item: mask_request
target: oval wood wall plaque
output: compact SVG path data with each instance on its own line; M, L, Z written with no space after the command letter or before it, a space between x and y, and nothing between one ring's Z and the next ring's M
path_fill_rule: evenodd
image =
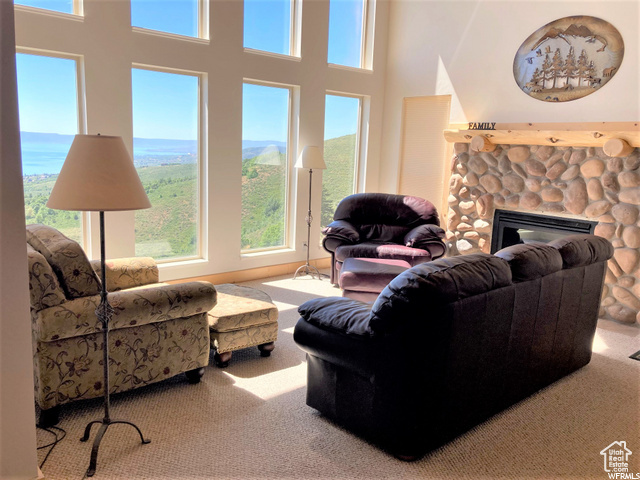
M599 18L588 16L570 16L553 21L537 30L526 39L516 53L513 66L514 78L523 92L536 99L551 102L561 102L574 100L589 95L606 84L618 71L624 55L624 42L618 30L609 23Z

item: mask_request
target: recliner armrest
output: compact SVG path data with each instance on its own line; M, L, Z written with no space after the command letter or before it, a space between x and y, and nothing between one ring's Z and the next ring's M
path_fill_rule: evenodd
M332 222L321 231L326 236L322 243L328 251L335 251L336 247L342 244L356 244L360 239L360 235L355 226L344 220L337 220Z
M431 224L423 224L414 228L404 236L404 244L408 247L423 249L429 251L433 260L434 260L443 256L446 250L445 244L442 239L445 235L445 231L439 226Z

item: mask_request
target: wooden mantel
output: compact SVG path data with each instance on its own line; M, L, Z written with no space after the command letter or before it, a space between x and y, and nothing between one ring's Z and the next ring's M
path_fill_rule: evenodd
M594 147L601 147L610 139L621 139L627 142L631 147L640 147L640 122L585 122L583 123L495 123L495 130L467 130L468 124L458 125L454 128L444 130L444 137L449 142L456 142L469 143L474 136L482 136L494 144L544 145L561 146Z

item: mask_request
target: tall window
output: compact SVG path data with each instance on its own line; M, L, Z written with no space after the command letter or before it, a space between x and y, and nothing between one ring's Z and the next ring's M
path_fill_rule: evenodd
M325 122L324 157L327 169L323 171L322 203L321 214L321 227L327 226L331 221L336 208L341 199L356 192L356 179L361 103L361 98L335 95L326 95Z
M25 215L27 224L42 223L54 227L70 238L82 243L82 224L80 212L53 210L45 206L78 128L79 123L78 114L77 61L70 59L28 54L17 54L17 69L22 165L25 200Z
M132 26L159 31L194 37L199 37L199 0L131 0L131 22Z
M33 7L65 13L74 14L74 4L73 0L14 0L14 4Z
M244 0L244 47L259 50L286 55L292 55L293 16L295 0Z
M363 66L365 11L366 0L330 0L328 59L328 63L358 68Z
M136 211L135 252L137 256L151 256L157 259L171 259L198 256L199 250L199 76L138 69L132 69L134 155L134 163L152 205L150 209Z
M291 89L285 88L245 83L243 87L242 196L241 249L248 250L281 247L286 244L287 221L288 153Z

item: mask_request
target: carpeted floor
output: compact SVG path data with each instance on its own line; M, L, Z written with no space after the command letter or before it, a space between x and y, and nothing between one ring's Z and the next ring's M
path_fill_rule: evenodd
M271 358L261 358L256 347L235 353L227 370L209 366L200 385L189 385L182 375L162 383L112 397L112 418L134 421L153 443L142 446L135 431L128 426L112 425L102 441L95 479L400 479L606 479L600 451L613 442L624 440L631 451L630 472L640 472L640 362L627 357L640 349L640 328L600 321L591 364L500 414L415 463L401 462L330 422L305 405L306 366L303 353L294 344L291 333L298 318L296 307L308 299L341 294L324 279L279 277L244 284L267 291L279 308L279 338ZM42 469L46 479L82 479L88 464L92 444L78 442L88 421L103 417L100 399L69 404L62 410L60 426L69 433L50 455ZM51 441L46 432L37 432L40 446ZM38 457L42 460L47 450L41 450Z

